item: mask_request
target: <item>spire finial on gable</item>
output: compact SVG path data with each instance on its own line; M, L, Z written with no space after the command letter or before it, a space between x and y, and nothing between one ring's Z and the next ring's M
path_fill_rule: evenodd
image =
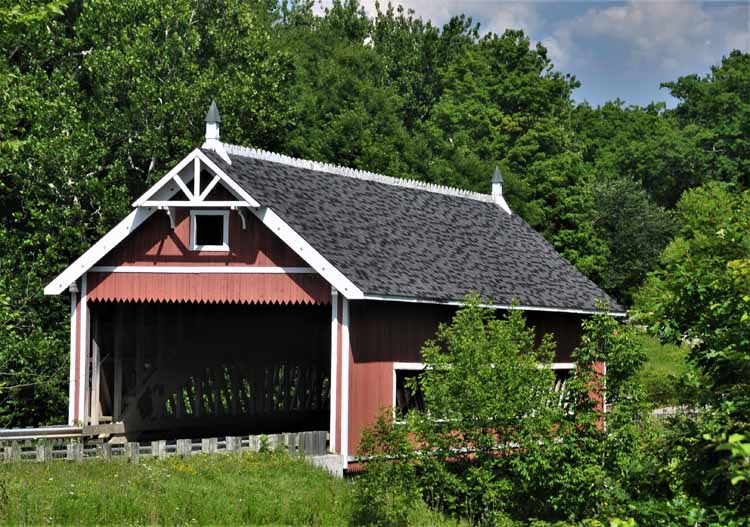
M213 99L205 117L205 141L202 148L204 148L212 150L219 154L225 162L231 164L231 160L226 153L223 145L220 140L220 127L221 119L217 105Z
M206 123L212 122L210 123L221 123L220 115L215 100L212 100L209 108L205 118Z
M500 168L496 164L491 181L491 195L496 203L510 214L511 212L503 196L503 177Z

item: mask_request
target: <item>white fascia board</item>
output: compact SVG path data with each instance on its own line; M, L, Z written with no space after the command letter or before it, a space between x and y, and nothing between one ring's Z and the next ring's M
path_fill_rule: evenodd
M165 200L147 200L140 206L148 207L165 208L169 207L180 208L227 208L250 207L249 203L245 201L187 201Z
M192 266L188 265L182 266L133 266L94 266L90 268L90 272L109 273L159 274L317 274L313 268L309 267L277 267L247 266Z
M601 311L593 310L536 306L513 305L493 304L481 304L481 307L508 310L514 309L524 311L551 312L559 313L580 314L590 315L603 313ZM368 300L431 304L442 305L461 306L465 304L463 301L444 301L405 296L389 295L372 295L366 294L361 299ZM606 312L606 314L616 317L625 317L628 313L620 312Z
M271 209L266 207L250 208L251 212L310 266L327 281L347 299L364 299L364 293L337 269Z
M44 295L59 295L72 283L84 274L93 265L124 239L154 213L156 209L139 207L133 211L124 219L85 252L67 268L49 283L44 289Z

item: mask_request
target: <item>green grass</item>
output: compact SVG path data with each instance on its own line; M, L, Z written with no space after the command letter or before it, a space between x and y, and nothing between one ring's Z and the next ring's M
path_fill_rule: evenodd
M176 457L163 460L147 459L138 464L129 464L123 460L107 462L94 460L78 463L60 460L43 463L21 462L0 465L0 525L215 525L281 524L286 525L347 525L351 516L351 484L297 459L281 454L248 454L238 455L200 455L184 460ZM414 525L448 525L447 520L423 507L417 507L410 519Z
M639 338L640 342L647 354L647 361L638 373L637 378L644 386L650 400L660 405L671 405L678 403L679 393L678 379L687 371L686 359L688 351L686 347L672 344L662 344L659 340L644 333Z

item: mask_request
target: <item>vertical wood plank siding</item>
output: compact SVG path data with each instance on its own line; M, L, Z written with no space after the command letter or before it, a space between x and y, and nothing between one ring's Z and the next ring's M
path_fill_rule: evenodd
M90 272L90 301L241 303L330 304L330 286L317 274L213 274L106 273ZM246 229L242 229L242 219L238 211L229 211L229 252L190 251L190 209L175 209L175 229L171 227L167 211L158 211L126 239L98 262L98 266L121 267L134 266L171 267L210 266L233 267L305 267L308 265L251 213L245 213ZM226 199L223 189L215 189L213 199Z
M349 455L357 455L362 433L376 418L382 410L392 408L393 396L393 362L422 362L420 349L425 341L435 336L439 323L450 321L457 308L450 306L388 302L358 301L351 303L351 340L352 362L350 366L349 439ZM535 327L538 341L547 333L552 333L557 343L555 362L570 362L572 352L579 343L581 334L580 327L582 316L572 314L544 312L526 312L528 324ZM497 316L503 316L504 312L499 311Z
M310 274L207 274L117 273L106 273L90 272L89 277L90 286L89 301L182 302L219 303L270 303L293 304L330 304L330 286L320 275Z
M165 211L158 211L125 240L101 260L97 265L110 266L146 265L163 266L197 265L204 266L217 265L299 267L308 265L252 214L246 211L246 230L242 230L242 222L238 211L231 211L229 215L229 252L190 251L190 221L188 209L176 209L175 230L171 228L169 219Z

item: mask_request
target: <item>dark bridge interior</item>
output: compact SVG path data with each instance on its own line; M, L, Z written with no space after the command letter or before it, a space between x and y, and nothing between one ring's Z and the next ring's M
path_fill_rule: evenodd
M100 403L90 411L101 423L122 422L128 438L171 438L188 434L192 437L322 430L328 429L330 373L330 306L172 303L129 303L91 302L92 400Z

